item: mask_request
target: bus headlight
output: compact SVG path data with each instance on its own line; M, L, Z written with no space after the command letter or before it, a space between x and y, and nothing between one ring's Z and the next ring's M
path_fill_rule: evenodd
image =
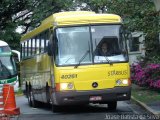
M68 83L62 83L61 82L60 87L62 90L66 90L67 88Z
M124 85L128 85L128 79L123 79L122 82Z

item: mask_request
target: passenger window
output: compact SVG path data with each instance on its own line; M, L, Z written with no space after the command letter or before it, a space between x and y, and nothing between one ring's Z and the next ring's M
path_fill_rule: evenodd
M41 53L44 53L44 49L45 41L45 34L43 34L45 33L41 34L41 47L40 50L41 48Z
M36 54L39 54L40 53L39 48L39 44L40 40L38 36L36 38Z
M24 56L25 52L25 43L23 43L25 42L21 43L21 58L24 59L24 58L25 54Z
M35 38L33 38L32 41L32 55L35 55L35 46L36 48L35 44L36 40L35 42Z
M47 48L49 40L49 32L48 29L45 33L45 38L44 49L46 53L47 49Z
M40 34L38 38L39 38L39 48L38 49L40 54L41 52L41 38L42 34Z
M31 40L32 39L28 40L28 48L27 46L28 50L28 55L30 58L31 54Z
M27 41L25 41L24 44L24 58L28 57L27 56Z

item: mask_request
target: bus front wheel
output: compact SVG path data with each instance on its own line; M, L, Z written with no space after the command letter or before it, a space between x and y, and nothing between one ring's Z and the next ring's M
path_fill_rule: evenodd
M117 106L117 101L112 101L114 102L109 102L108 105L108 109L111 110L116 110Z

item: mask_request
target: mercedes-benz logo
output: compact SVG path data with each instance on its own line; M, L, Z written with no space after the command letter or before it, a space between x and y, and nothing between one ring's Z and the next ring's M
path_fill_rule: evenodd
M98 83L97 82L93 82L92 85L93 89L94 88L98 87Z

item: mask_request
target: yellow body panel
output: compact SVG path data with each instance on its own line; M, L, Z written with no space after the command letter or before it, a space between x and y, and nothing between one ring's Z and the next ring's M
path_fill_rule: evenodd
M38 87L39 86L40 88L45 87L46 87L46 83L48 82L49 84L50 78L50 61L48 56L46 55L48 54L40 54L42 55L34 56L32 59L28 59L24 60L20 63L21 75L21 80L26 81L30 81L31 84Z
M63 83L70 82L74 84L75 91L76 90L93 90L98 89L96 90L103 89L112 88L116 86L116 80L121 79L128 79L130 76L129 66L128 63L123 63L119 64L115 64L113 65L107 64L95 65L79 66L78 68L70 67L59 67L55 68L56 73L55 74L56 83ZM98 87L97 88L93 88L92 85L93 82L97 82L98 83ZM75 76L77 77L72 77L70 76ZM120 85L123 86L127 86L125 85Z
M70 16L64 17L66 16L62 17L58 17L54 23L56 25L61 26L75 24L79 25L80 24L89 24L104 23L118 23L118 22L120 23L121 21L119 17L114 15L102 14L103 15L99 14L100 15L95 14L93 15L88 15Z

